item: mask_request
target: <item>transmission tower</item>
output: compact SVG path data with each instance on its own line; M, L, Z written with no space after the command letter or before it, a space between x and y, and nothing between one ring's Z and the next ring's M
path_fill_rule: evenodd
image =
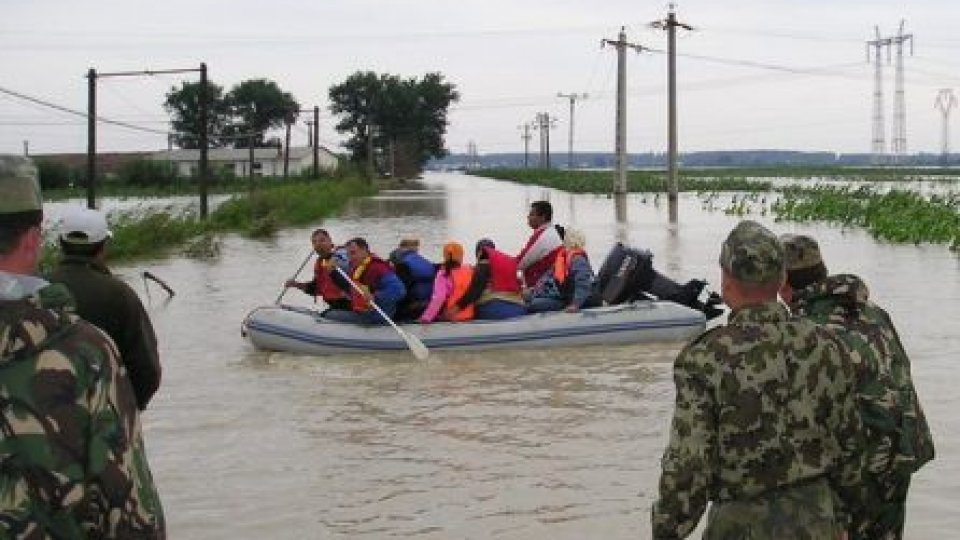
M556 120L550 117L550 113L545 112L536 114L535 125L539 132L540 153L539 168L551 169L550 156L550 148L549 135L550 129L554 128Z
M885 127L883 111L882 48L887 47L887 58L889 63L891 38L880 38L879 28L875 26L876 39L867 41L867 59L870 63L871 49L873 53L873 62L875 66L874 81L872 126L872 143L871 150L873 156L872 160L874 164L882 164L886 153L885 136Z
M913 55L913 34L904 34L904 21L901 20L898 34L890 39L897 49L896 59L894 117L892 139L892 151L895 162L900 162L907 152L906 126L906 117L904 91L903 46L905 42L910 41L910 54Z
M574 126L575 104L577 100L587 98L589 94L583 93L571 93L567 94L558 92L557 97L561 98L565 98L569 100L570 112L569 132L568 141L568 169L573 169L574 135Z
M617 181L614 188L614 194L625 194L627 185L626 128L626 48L633 48L638 54L648 48L627 42L624 28L622 26L617 40L601 39L601 46L610 45L616 47L618 63L617 91L616 134L615 146L617 169Z
M941 165L946 165L949 159L950 151L949 117L952 109L957 106L958 101L952 89L941 89L938 93L935 102L935 107L942 113L942 132L941 155Z

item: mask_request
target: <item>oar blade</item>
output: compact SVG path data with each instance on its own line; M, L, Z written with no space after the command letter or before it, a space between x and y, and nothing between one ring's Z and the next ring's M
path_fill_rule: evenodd
M415 336L406 332L401 332L401 335L405 341L409 349L416 358L421 361L426 360L429 356L429 350L421 340Z

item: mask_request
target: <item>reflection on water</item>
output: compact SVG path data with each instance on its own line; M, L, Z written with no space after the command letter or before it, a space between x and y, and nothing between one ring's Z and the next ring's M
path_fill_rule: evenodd
M151 462L164 499L172 538L383 538L391 535L430 538L648 538L648 518L673 399L671 364L680 344L484 353L445 352L421 363L404 354L309 357L254 351L240 338L239 323L251 307L272 302L309 250L308 235L317 223L264 242L229 236L218 261L172 260L118 269L146 299L138 271L150 269L178 292L168 304L159 290L151 289L149 310L160 337L165 370L163 384L144 419ZM352 205L343 216L322 223L339 242L362 234L381 255L389 252L403 236L419 236L423 253L437 261L442 244L453 238L468 245L486 235L508 252L517 252L529 233L525 218L530 201L546 198L554 204L556 222L585 230L590 258L597 267L612 244L618 240L654 251L657 270L680 281L701 276L716 284L718 244L739 218L703 211L696 196L682 195L679 226L667 227L666 197L628 195L625 219L618 223L613 200L605 196L577 195L460 175L427 175L428 191L387 193ZM957 512L960 436L953 368L960 346L956 324L960 302L960 261L943 247L880 245L863 232L823 226L778 223L758 217L777 232L803 232L819 237L830 270L858 272L867 280L876 299L890 311L913 358L915 377L937 440L938 459L916 476L909 509L908 538L950 538L960 526ZM312 300L292 289L283 299L308 306Z

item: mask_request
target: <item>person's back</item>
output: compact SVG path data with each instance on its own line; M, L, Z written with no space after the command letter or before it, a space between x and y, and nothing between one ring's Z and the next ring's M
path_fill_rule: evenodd
M854 399L852 366L833 334L811 322L793 317L775 298L783 279L782 249L769 231L751 222L743 222L729 235L721 253L724 296L733 310L728 324L707 332L682 350L674 365L676 400L670 440L663 457L659 497L652 510L653 538L684 538L694 529L709 500L712 504L704 539L838 538L846 523L845 504L838 496L840 489L859 483L861 422Z
M791 304L797 314L833 330L851 352L856 373L858 401L864 421L867 459L864 481L869 493L864 507L852 509L856 526L851 535L851 539L887 537L888 531L894 531L898 539L902 533L905 501L911 475L934 457L934 448L931 433L912 382L909 359L888 314L870 301L867 287L857 276L842 274L827 277L795 292Z
M57 300L44 301L54 309L41 309L35 299L0 301L0 388L5 406L0 409L0 420L3 424L0 451L4 464L0 492L0 528L13 536L68 538L92 537L163 538L164 520L161 505L146 461L134 397L118 363L114 346L99 329L57 308ZM70 294L51 285L43 294L68 298Z
M77 209L64 219L60 239L63 256L49 278L51 282L64 284L75 298L77 314L104 330L116 344L136 396L138 408L143 411L160 386L162 373L156 336L151 322L135 290L112 274L103 262L103 255L109 236L104 218L93 210ZM89 230L89 221L101 220L103 233ZM84 241L76 241L70 233L83 233ZM89 238L88 233L99 235L94 238Z

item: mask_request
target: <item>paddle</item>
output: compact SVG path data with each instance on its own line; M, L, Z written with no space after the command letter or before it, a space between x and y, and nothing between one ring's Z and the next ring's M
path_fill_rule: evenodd
M308 254L291 279L294 280L298 277L300 273L316 252L312 249ZM275 301L275 305L279 304L286 291L288 288L285 284L282 290Z
M394 322L371 298L369 302L374 309L386 320L405 342L412 354L419 360L426 360L429 355L429 349L415 336L407 333ZM351 286L359 294L364 295L364 292L356 282L352 279L338 266L334 265L337 271Z

